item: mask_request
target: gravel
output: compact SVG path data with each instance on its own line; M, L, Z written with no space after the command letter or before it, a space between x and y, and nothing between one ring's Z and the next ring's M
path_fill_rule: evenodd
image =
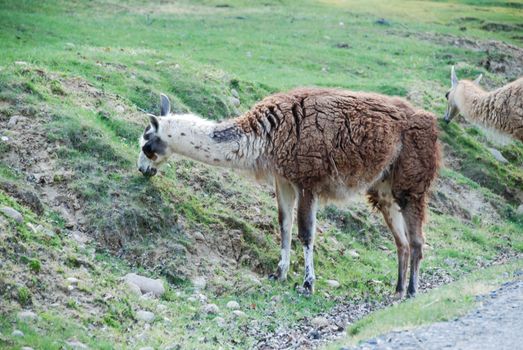
M389 333L367 341L360 345L351 349L355 350L372 349L380 350L401 348L402 350L417 349L436 350L447 348L466 350L481 349L485 350L514 349L521 348L521 332L523 328L523 279L506 283L500 288L486 295L477 297L482 305L465 316L446 322L440 322L427 326L411 330Z

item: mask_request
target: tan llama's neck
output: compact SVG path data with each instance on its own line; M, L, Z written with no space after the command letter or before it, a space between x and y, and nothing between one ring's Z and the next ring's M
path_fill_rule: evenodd
M456 89L455 98L455 102L461 113L466 119L472 122L485 123L485 116L480 113L478 115L478 105L481 104L482 100L489 95L483 90L470 81L460 81Z
M166 139L170 151L210 165L247 170L255 170L258 159L261 154L261 148L252 147L255 142L248 134L242 133L233 120L218 123L213 121L209 121L192 114L170 116L164 119L162 125L167 128L162 134L172 135Z

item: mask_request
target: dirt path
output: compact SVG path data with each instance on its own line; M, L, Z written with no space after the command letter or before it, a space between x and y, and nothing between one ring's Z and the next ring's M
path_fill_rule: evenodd
M477 300L481 302L481 306L465 316L452 321L436 323L432 325L412 330L390 333L369 340L357 347L351 349L357 350L370 349L422 349L426 350L447 349L457 349L466 350L481 349L485 350L520 349L522 345L521 334L523 327L523 275L518 280L506 283L500 288L484 296L478 296Z

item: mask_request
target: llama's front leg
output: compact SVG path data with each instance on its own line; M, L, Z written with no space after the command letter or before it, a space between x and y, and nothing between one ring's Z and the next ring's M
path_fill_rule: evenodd
M311 192L303 189L299 191L298 204L298 213L297 217L298 223L298 235L303 245L305 265L305 274L303 288L299 291L308 296L314 292L314 285L315 279L313 255L316 225L317 197Z
M282 180L276 180L276 191L278 206L278 215L281 237L281 256L277 271L269 276L269 279L278 280L282 281L286 280L290 264L290 255L293 219L293 215L296 199L296 195L294 187L289 182Z

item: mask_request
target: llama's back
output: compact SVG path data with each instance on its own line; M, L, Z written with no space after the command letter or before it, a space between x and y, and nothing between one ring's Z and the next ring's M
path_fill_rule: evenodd
M266 137L267 146L263 162L270 171L295 183L311 188L327 197L339 197L340 183L348 192L364 190L388 170L399 154L402 146L402 132L410 122L409 118L416 111L408 102L401 99L376 94L352 92L344 90L306 88L270 96L259 103L249 112L239 119L239 123L244 130Z
M475 108L475 113L484 120L487 127L490 126L523 142L523 77L517 80L489 93L486 98L480 101Z

